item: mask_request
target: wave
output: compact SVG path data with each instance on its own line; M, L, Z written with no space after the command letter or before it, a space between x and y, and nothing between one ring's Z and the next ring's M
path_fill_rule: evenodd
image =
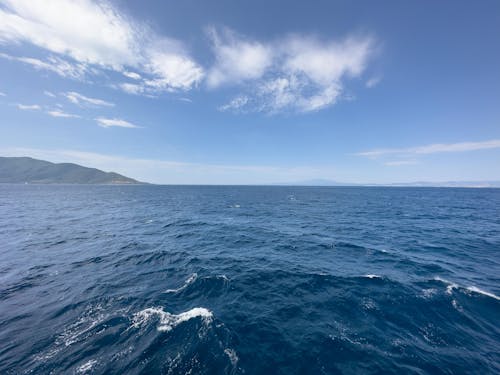
M224 348L224 352L228 357L233 367L236 366L239 360L238 356L235 351L235 350L230 348L226 348L225 350Z
M433 280L441 282L445 284L447 284L446 293L450 295L452 294L453 289L459 288L458 284L452 282L437 276L438 277L434 277Z
M81 374L85 373L90 372L97 363L97 360L93 359L91 359L80 366L76 368L76 373Z
M473 292L496 299L496 300L500 300L500 297L493 293L485 291L477 287L473 286L470 286L466 288L466 289L472 292Z
M440 277L434 277L434 280L447 284L446 293L451 295L454 289L464 289L470 292L476 293L492 298L496 300L500 300L500 297L495 294L491 292L486 291L475 286L468 286L464 287L457 284L448 280L444 279Z
M181 287L173 289L168 289L163 292L165 293L176 293L181 291L185 289L198 278L198 274L196 273L194 273L190 275L190 276Z
M158 331L166 332L170 331L181 323L188 321L194 318L201 318L204 323L207 324L212 323L213 315L211 311L202 307L197 307L185 312L176 315L165 311L160 307L151 307L140 311L134 314L132 318L132 327L139 328L148 322L149 322L152 317L159 317L159 324L157 328Z

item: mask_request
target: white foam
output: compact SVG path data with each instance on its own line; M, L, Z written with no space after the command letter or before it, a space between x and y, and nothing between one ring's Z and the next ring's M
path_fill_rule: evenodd
M191 319L200 317L206 325L212 321L213 316L212 312L205 308L200 307L194 308L190 310L176 315L165 311L160 307L154 307L152 308L147 308L134 314L132 320L132 326L135 328L139 328L148 322L151 318L156 316L159 317L159 324L156 330L166 332L170 331L178 325Z
M215 277L221 279L225 282L229 282L229 278L225 275L224 274L220 275L218 275Z
M92 330L107 319L110 315L106 312L104 307L100 304L96 304L89 307L81 317L75 322L66 327L64 331L56 338L56 345L64 344L67 347L84 340L91 335L100 333L102 331L93 333Z
M437 294L437 289L433 288L428 288L430 289L424 289L422 290L422 294L424 298L429 299L433 297L433 296Z
M84 373L92 370L96 363L97 365L97 360L93 359L92 359L78 367L76 370L77 373Z
M363 277L372 279L377 278L382 278L381 276L373 274L365 274L367 275L363 275Z
M475 286L468 286L470 287L465 287L465 289L471 292L477 293L500 301L500 297L496 295L495 294L481 289ZM447 294L451 294L453 290L461 287L458 284L451 282L445 279L443 279L439 277L436 277L433 279L444 283L448 285L446 289Z
M434 277L434 280L439 281L443 283L447 284L446 293L450 295L452 294L453 289L455 289L459 287L458 284L454 283L442 278L438 277Z
M490 292L485 291L479 288L474 286L469 286L471 287L467 287L467 290L487 296L493 298L497 300L500 300L500 297Z
M229 348L225 348L224 352L228 357L233 367L236 366L239 360L239 359L236 353L233 349Z
M181 287L174 289L168 289L163 293L176 293L181 291L185 289L186 288L198 278L198 274L197 273L193 273L185 282Z
M463 311L462 307L458 304L457 300L453 299L452 301L452 305L457 311L462 312L463 312Z

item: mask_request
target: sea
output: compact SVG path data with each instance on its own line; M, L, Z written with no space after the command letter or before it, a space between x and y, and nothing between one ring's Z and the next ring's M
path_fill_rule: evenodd
M0 185L0 374L406 374L500 374L500 189L380 187L166 186Z

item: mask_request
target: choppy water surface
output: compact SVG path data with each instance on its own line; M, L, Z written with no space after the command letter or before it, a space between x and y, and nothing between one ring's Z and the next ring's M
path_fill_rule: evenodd
M91 374L227 374L500 373L500 189L245 187L88 186L5 186L0 186L0 373L5 374Z

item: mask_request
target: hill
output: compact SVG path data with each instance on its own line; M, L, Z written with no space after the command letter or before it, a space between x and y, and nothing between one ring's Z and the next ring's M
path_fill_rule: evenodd
M98 169L86 167L71 163L56 163L35 159L28 157L0 157L0 183L19 183L42 184L142 184L140 182L128 177L112 172L105 172Z

